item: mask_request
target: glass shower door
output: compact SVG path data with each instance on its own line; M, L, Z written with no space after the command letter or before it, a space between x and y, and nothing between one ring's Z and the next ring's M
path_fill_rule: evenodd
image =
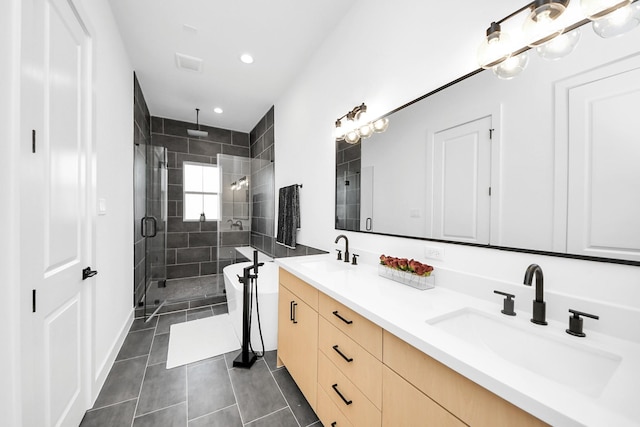
M146 215L142 220L141 228L145 241L145 259L146 285L144 303L145 318L149 319L165 303L163 290L166 286L166 241L167 219L167 152L165 147L147 145L146 166Z

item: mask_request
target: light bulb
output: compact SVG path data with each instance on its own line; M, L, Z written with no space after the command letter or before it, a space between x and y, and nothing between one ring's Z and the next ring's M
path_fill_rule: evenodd
M356 130L351 130L345 134L344 140L348 143L351 144L355 144L360 140L360 136Z
M493 67L492 69L495 75L499 78L504 80L508 80L514 78L523 71L526 67L528 63L528 52L526 51L516 56L512 56L503 62Z
M593 29L600 37L607 38L615 37L623 34L635 28L640 22L640 2L635 2L612 12L592 22Z
M478 63L482 68L487 69L496 65L508 58L511 53L511 41L509 36L501 31L500 25L494 22L487 30L485 38L478 48L477 55L477 59Z
M549 60L556 60L564 57L573 52L580 38L581 32L579 28L576 29L558 36L546 43L536 48L538 55L544 59Z
M567 1L551 0L536 0L532 7L532 11L525 21L523 29L525 39L529 47L537 47L551 40L562 33L564 28L558 19L565 10Z
M385 117L384 117L374 121L372 124L374 132L379 133L386 131L389 125L389 119Z
M589 19L594 20L601 18L618 9L630 4L632 0L581 0L580 4L584 13Z

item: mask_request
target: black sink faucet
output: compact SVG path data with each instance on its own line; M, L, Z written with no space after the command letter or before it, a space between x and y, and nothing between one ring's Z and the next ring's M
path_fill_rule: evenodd
M338 241L342 238L344 238L345 242L345 247L344 262L349 262L349 243L348 239L346 235L340 234L342 235L338 235L334 243L338 243Z
M535 298L533 302L533 315L531 322L542 325L547 325L546 319L546 304L544 301L543 273L541 267L536 264L530 264L526 271L524 278L524 284L528 286L532 286L532 280L535 273Z

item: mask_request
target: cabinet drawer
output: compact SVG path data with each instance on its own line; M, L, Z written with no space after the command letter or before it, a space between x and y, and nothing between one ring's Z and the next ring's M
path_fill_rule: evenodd
M502 426L542 426L547 425L540 420L480 386L437 361L385 330L384 335L384 364L397 373L443 407L467 424L474 426L489 426L493 427Z
M381 425L381 413L349 379L320 351L318 353L318 384L329 397L330 400L334 403L353 425L358 426L376 427Z
M327 427L331 426L336 427L353 427L346 417L330 399L321 386L318 385L317 396L317 414L323 425Z
M333 325L343 332L350 338L359 344L374 356L382 361L382 328L376 325L327 295L320 293L319 298L319 313Z
M319 325L319 348L330 361L350 380L356 385L377 408L381 409L382 401L382 363L362 347L339 330L325 319L320 316Z
M385 366L383 370L383 381L384 387L382 417L382 427L409 427L421 425L429 425L441 427L462 427L466 425L398 375Z
M318 311L318 290L282 268L279 268L279 283L284 286L310 306L313 310Z

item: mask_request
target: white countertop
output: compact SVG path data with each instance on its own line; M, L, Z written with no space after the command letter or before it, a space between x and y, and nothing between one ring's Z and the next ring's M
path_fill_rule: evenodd
M371 265L354 266L336 261L333 254L300 257L280 258L275 260L278 265L430 356L499 396L548 423L555 426L640 426L640 344L589 331L585 322L586 338L576 338L565 333L566 324L551 320L548 326L535 325L529 321L530 314L518 312L514 317L500 315L501 303L493 303L438 286L436 270L436 288L422 291L377 276L377 266ZM425 321L467 307L488 313L523 328L529 328L539 334L550 334L569 345L586 346L620 356L621 360L613 375L598 396L588 394L547 378L501 358L490 350L484 351L427 323ZM314 260L319 261L316 265L331 261L335 266L324 271L320 268L311 266ZM589 369L585 369L584 375L590 375Z

